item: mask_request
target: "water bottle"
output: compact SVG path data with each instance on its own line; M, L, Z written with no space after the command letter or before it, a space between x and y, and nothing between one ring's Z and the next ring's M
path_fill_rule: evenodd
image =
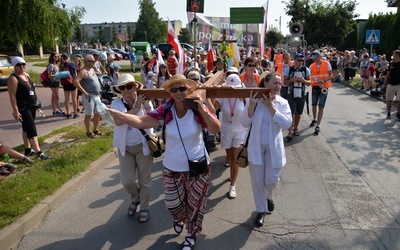
M103 103L101 101L99 97L97 97L93 100L95 100L97 110L101 116L102 118L102 119L107 126L115 126L114 121L111 115L106 109L106 105Z
M8 153L7 153L5 154L4 155L4 159L3 159L5 163L9 163L9 159L10 157Z
M46 116L42 110L41 109L37 109L37 112L43 117L45 117Z

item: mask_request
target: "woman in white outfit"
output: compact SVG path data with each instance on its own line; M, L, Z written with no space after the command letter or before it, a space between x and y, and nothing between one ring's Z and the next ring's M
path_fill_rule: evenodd
M153 157L148 145L147 141L140 130L116 120L115 121L113 145L119 149L119 162L120 166L121 182L124 188L129 194L131 199L131 203L128 209L128 215L133 217L140 203L140 223L148 222L149 216L149 208L151 185L151 174L153 163ZM123 95L122 97L114 99L111 104L111 108L129 114L134 114L138 116L142 116L153 110L151 102L144 100L144 96L137 96L136 90L142 88L142 84L136 81L132 74L121 74L118 80L118 84L112 86L112 90L117 94ZM149 135L154 135L152 129L143 130Z
M237 162L238 147L240 143L244 141L245 136L247 129L243 127L240 121L241 115L245 108L245 100L240 98L217 98L214 105L216 110L220 108L222 112L221 121L221 148L226 150L227 161L230 167L230 185L228 194L228 198L232 199L236 198L236 182L239 170ZM236 88L240 88L244 86L241 81L239 76L236 74L231 74L226 79L226 85Z
M244 127L251 127L249 133L248 156L250 173L254 199L257 213L258 212L255 222L256 226L262 226L264 222L264 216L267 211L272 212L274 209L274 204L272 198L272 193L278 182L282 169L286 162L282 130L288 130L292 123L292 117L290 108L286 99L282 98L279 94L282 87L280 75L274 73L268 73L263 80L266 88L270 88L271 92L268 96L263 95L263 98L256 98L256 93L251 93L250 100L241 116L241 122Z

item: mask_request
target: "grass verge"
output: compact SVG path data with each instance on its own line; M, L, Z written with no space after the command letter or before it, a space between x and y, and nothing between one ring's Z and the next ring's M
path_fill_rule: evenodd
M103 135L95 139L91 139L85 136L85 131L82 125L73 125L55 130L49 134L39 138L40 146L53 158L46 161L35 160L34 163L28 166L14 162L18 168L18 173L12 175L0 181L0 190L4 191L0 198L0 229L2 229L18 219L21 216L26 213L46 197L50 195L68 181L83 171L87 169L90 164L112 148L112 128L108 127L102 127ZM19 146L15 149L21 153L24 146Z

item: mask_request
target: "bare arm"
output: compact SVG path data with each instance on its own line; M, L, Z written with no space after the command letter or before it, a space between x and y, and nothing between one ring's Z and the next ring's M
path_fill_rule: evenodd
M292 81L289 77L290 76L284 76L284 84L285 88L287 86L289 86Z
M194 101L198 104L198 110L202 115L207 125L208 131L211 133L215 134L219 132L220 132L221 127L221 123L215 116L210 113L212 111L208 111L204 106L200 96L198 95L196 96L197 100Z
M73 83L78 90L80 90L82 93L83 94L88 98L90 98L90 94L85 91L81 85L80 81L88 76L87 75L87 74L85 70L80 70L78 74Z
M14 119L17 120L21 116L18 110L17 103L16 94L17 90L18 82L15 76L10 76L8 79L7 85L10 101L13 113L12 114Z
M116 124L126 124L132 127L134 127L140 129L144 129L156 127L160 126L160 121L148 115L141 116L137 116L133 114L124 113L110 108L107 108L107 109L113 117Z

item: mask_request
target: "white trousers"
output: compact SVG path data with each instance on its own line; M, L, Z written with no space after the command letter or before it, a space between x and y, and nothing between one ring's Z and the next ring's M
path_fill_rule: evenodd
M273 168L271 162L271 154L269 149L269 145L261 145L262 161L262 165L254 165L250 163L249 168L250 174L255 205L257 212L264 212L268 211L267 199L272 199L272 194L279 180L281 174L282 168Z

